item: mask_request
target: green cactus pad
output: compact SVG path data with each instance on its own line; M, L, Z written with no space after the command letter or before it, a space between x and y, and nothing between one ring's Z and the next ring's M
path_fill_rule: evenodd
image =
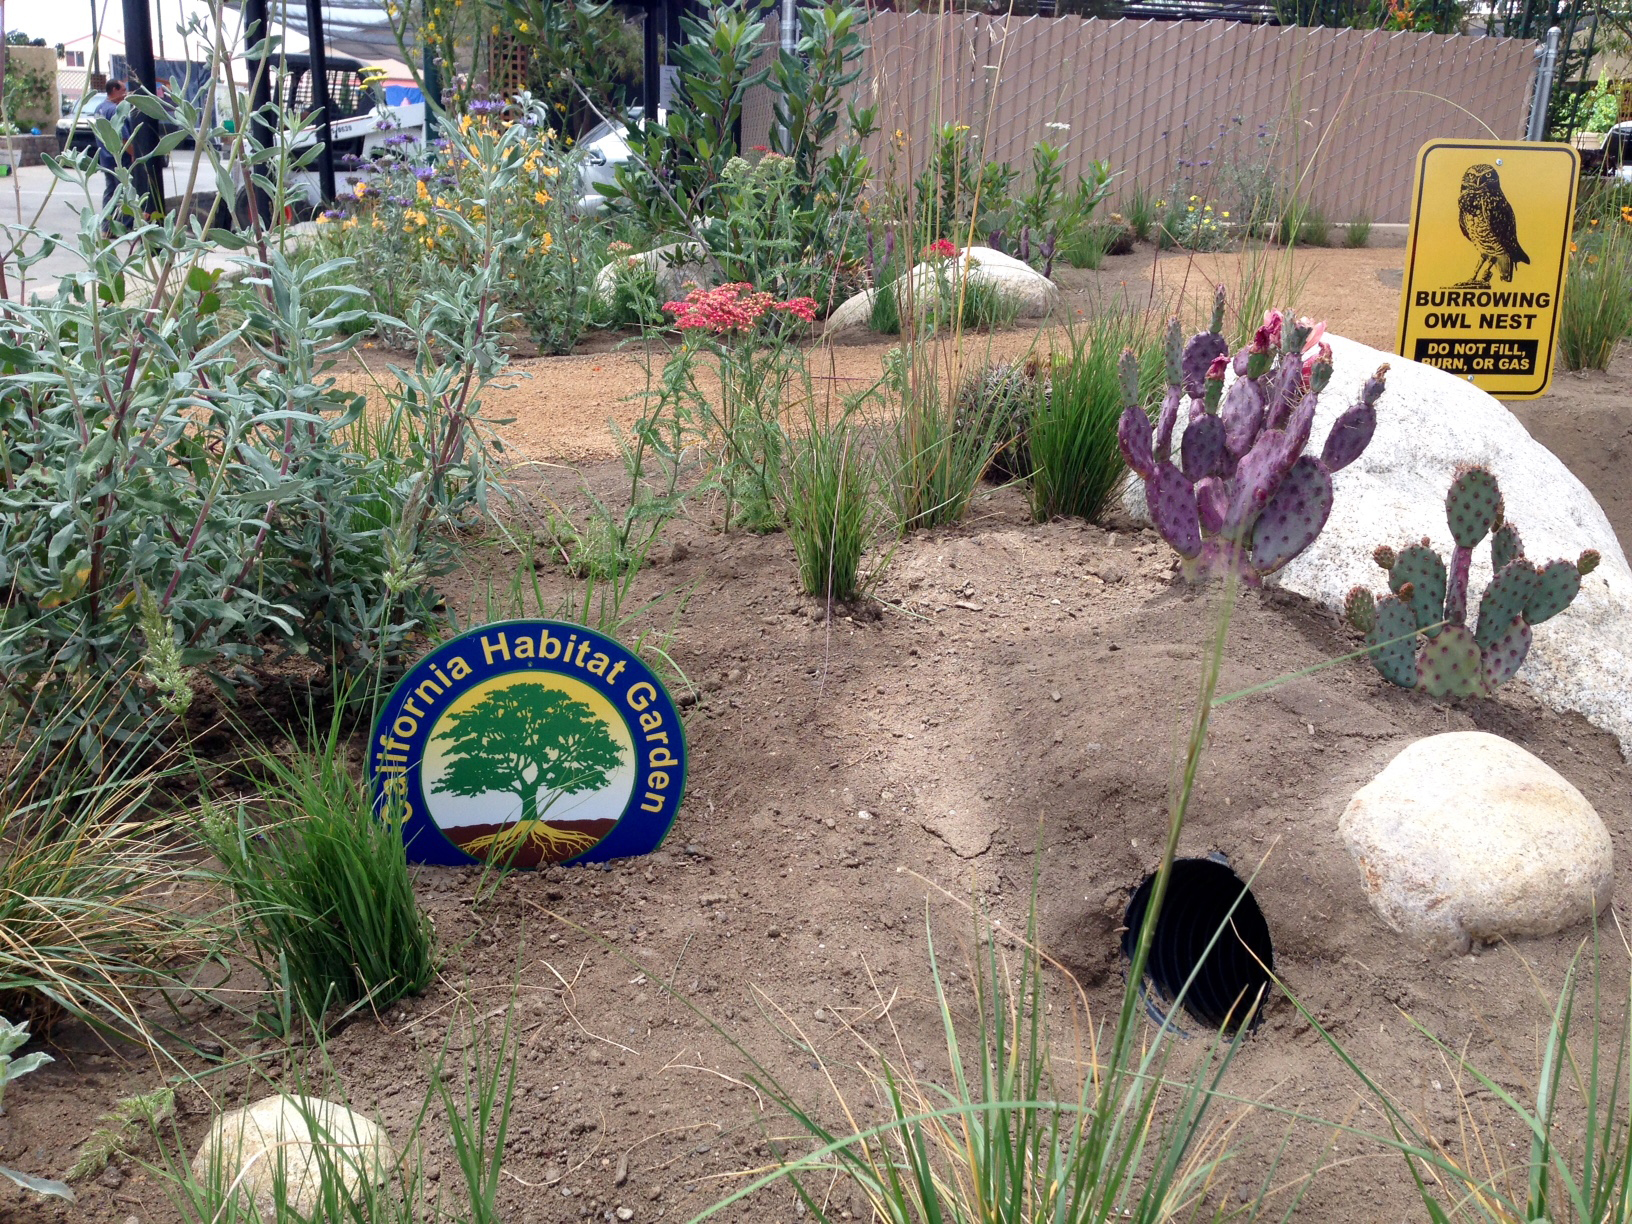
M1532 632L1521 616L1515 616L1509 623L1505 631L1482 651L1482 663L1486 690L1491 692L1510 679L1521 667L1531 645ZM1481 629L1483 629L1483 610L1481 616Z
M1417 683L1415 636L1415 616L1411 609L1399 599L1390 596L1374 602L1374 621L1367 634L1370 657L1377 669L1386 679L1403 688L1414 688Z
M1130 347L1123 349L1120 357L1118 370L1123 403L1124 407L1140 404L1139 373L1139 360L1134 350Z
M1452 535L1458 545L1470 549L1484 539L1502 512L1502 499L1495 477L1485 468L1471 467L1458 474L1452 483L1446 497L1447 518Z
M1492 535L1491 546L1493 571L1498 573L1514 560L1524 556L1524 548L1518 529L1510 522L1504 522Z
M1295 461L1258 518L1252 532L1251 564L1258 573L1267 574L1279 569L1309 546L1319 534L1329 517L1333 502L1333 489L1331 478L1317 459L1306 454Z
M1176 316L1171 316L1168 321L1164 337L1164 358L1166 369L1166 379L1169 384L1178 385L1182 379L1182 360L1183 340L1181 320Z
M1482 696L1486 694L1482 656L1472 633L1462 626L1446 625L1435 639L1424 645L1417 658L1417 687L1435 697L1461 697Z
M1486 589L1480 601L1476 640L1482 651L1488 652L1496 641L1508 632L1508 626L1513 619L1522 615L1527 601L1534 590L1538 576L1537 570L1523 557L1511 561L1498 572Z
M1408 583L1414 587L1410 602L1416 616L1416 626L1433 637L1439 632L1435 626L1445 618L1445 603L1447 576L1445 564L1437 552L1423 545L1411 545L1399 551L1389 572L1389 588L1397 593Z
M1581 583L1580 573L1576 564L1565 560L1555 560L1542 567L1538 573L1536 583L1525 603L1524 618L1532 626L1543 622L1567 608L1579 591Z
M1373 559L1378 566L1386 571L1391 570L1397 558L1395 550L1386 545L1379 545L1373 552Z
M1344 614L1349 623L1362 632L1368 633L1374 628L1376 621L1376 602L1371 590L1361 586L1356 586L1349 591L1345 600Z
M1581 553L1577 562L1577 567L1580 575L1584 577L1596 570L1601 560L1601 555L1597 550L1587 549Z

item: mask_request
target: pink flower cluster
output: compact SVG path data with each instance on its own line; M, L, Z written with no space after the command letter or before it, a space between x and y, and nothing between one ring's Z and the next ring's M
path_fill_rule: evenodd
M941 239L928 244L924 250L924 258L951 259L956 257L958 252L956 244L949 240Z
M771 311L782 312L808 323L814 321L817 303L811 297L801 297L779 302L769 292L757 291L747 281L722 285L714 289L695 289L682 300L665 302L663 309L676 316L676 327L681 330L702 330L721 335L752 329Z

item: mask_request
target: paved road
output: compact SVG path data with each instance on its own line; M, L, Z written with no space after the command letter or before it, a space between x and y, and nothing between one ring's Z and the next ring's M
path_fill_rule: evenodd
M95 198L87 200L87 191L56 179L46 166L22 168L12 176L0 178L0 223L5 230L0 236L0 252L6 255L7 292L12 300L22 300L26 293L53 289L59 276L84 267L71 238L81 229L83 211L101 206L102 176L92 178L89 189ZM30 269L27 286L20 286L10 255L20 230L28 228L68 237L70 242ZM165 173L166 198L177 200L185 191L195 155L193 150L176 150ZM206 158L199 163L195 197L212 195L215 189L214 171ZM40 239L30 236L24 240L24 250L31 252L40 248Z

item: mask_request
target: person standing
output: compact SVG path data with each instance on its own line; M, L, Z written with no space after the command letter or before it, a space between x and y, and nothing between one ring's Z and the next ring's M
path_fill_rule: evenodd
M132 163L130 134L128 127L120 128L117 117L118 107L126 99L127 91L124 81L115 79L108 81L103 101L96 107L95 114L113 125L120 138L118 149L111 149L99 138L98 162L102 168L104 180L103 211L107 212L118 188L117 170L121 165L129 167ZM111 236L114 231L114 220L111 213L103 221L103 232Z

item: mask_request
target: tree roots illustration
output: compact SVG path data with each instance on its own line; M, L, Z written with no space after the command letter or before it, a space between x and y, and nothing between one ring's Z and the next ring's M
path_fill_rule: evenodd
M463 850L474 857L482 857L501 864L513 861L530 845L538 849L542 861L559 862L586 852L599 841L595 836L557 827L540 820L522 820L496 833L478 838L462 845Z

